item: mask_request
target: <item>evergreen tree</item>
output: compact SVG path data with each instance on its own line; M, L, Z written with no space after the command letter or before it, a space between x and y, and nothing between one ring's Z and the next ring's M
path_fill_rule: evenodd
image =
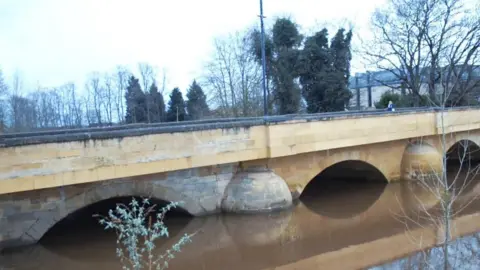
M256 60L261 64L262 55L261 46L261 33L260 31L255 29L252 33L251 35L252 45L251 51L253 54ZM269 73L269 68L273 60L273 54L274 48L273 42L268 33L266 33L265 36L265 51L267 66L267 77Z
M300 106L301 94L298 86L294 81L297 76L297 70L296 70L299 53L298 47L301 43L303 39L299 32L296 24L287 18L278 18L273 26L272 35L272 40L276 57L273 68L273 76L274 96L278 113L285 114L298 113Z
M301 95L299 87L295 80L298 76L297 67L297 63L300 52L298 48L304 38L299 32L295 23L287 18L279 18L276 21L270 34L266 34L265 44L266 50L267 74L268 79L272 81L273 91L273 96L270 100L275 102L276 108L279 114L297 113L300 107ZM261 63L261 52L260 33L254 30L252 37L253 41L253 46L252 51L259 63Z
M344 29L340 29L332 40L331 45L328 45L328 31L324 29L307 38L299 62L299 66L300 82L302 86L302 93L307 103L307 112L312 113L331 111L342 111L352 96L348 86L350 67L351 54L350 50L351 32L344 36Z
M341 28L337 32L331 43L330 50L332 61L332 68L331 81L333 82L331 91L328 94L326 98L329 102L329 111L338 111L343 110L345 105L347 105L352 96L352 94L348 87L348 83L350 75L351 48L351 43L352 33L350 30L345 36L345 29Z
M170 95L169 106L167 113L167 121L184 121L185 119L186 113L185 108L185 104L182 93L181 92L178 88L174 88Z
M148 103L150 115L150 121L153 122L160 122L165 121L166 116L164 99L162 94L158 91L158 88L155 83L152 83L149 90L148 97Z
M265 37L266 75L267 96L268 108L267 108L269 113L272 113L272 108L274 97L271 85L271 82L273 77L274 71L273 72L274 61L273 57L274 53L273 42L269 34L266 33ZM261 36L261 32L258 30L254 30L251 35L251 46L250 50L258 64L262 66L262 55Z
M278 18L275 22L272 31L272 37L273 41L274 49L283 48L293 48L301 44L303 38L299 32L297 25L289 18Z
M134 123L145 122L147 119L146 111L147 113L146 101L146 97L140 86L138 79L133 76L129 77L128 85L126 91L125 97L126 101L126 123Z
M199 84L194 80L187 92L186 96L188 100L187 100L186 104L188 115L189 120L196 120L200 119L204 117L209 114L209 109L207 103L206 96Z
M332 40L330 48L331 48L331 52L333 60L333 68L335 72L340 72L343 76L343 82L347 85L350 75L350 62L352 58L351 53L351 46L352 32L350 31L345 35L345 29L341 28L337 32L335 36Z
M307 104L307 113L314 113L324 111L325 106L324 102L326 93L329 86L328 83L328 77L331 67L331 61L328 44L328 31L324 29L307 38L299 62L300 82L302 86L302 93Z

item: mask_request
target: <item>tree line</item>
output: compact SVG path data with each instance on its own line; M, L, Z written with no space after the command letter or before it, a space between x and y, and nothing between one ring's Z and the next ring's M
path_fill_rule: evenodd
M94 126L111 125L117 123L147 123L192 120L206 118L259 116L263 114L263 100L260 32L256 27L243 31L216 38L213 42L213 53L204 66L202 74L191 83L184 97L179 88L173 88L167 96L165 71L158 80L157 70L147 63L139 64L136 74L124 67L118 66L114 71L105 73L94 72L88 75L84 87L78 87L72 83L50 88L41 88L26 95L22 91L22 79L17 73L9 86L4 80L0 70L0 123L5 131L15 132L63 127ZM360 40L363 47L356 54L375 70L386 71L400 81L398 85L383 84L391 89L377 104L381 106L395 97L402 106L454 106L471 104L480 91L480 11L466 9L460 0L389 0L385 6L376 10L372 16L372 38L366 41ZM326 27L307 35L301 32L299 27L291 18L281 17L273 20L270 28L266 29L265 48L266 62L267 108L268 114L316 113L345 110L353 96L349 87L353 32L340 27L331 38Z
M207 103L205 94L199 84L194 80L187 91L187 101L184 100L182 93L178 87L174 88L169 96L168 109L166 108L163 96L159 91L157 86L154 81L149 87L147 91L143 91L139 83L139 79L132 75L129 79L127 84L125 96L126 104L126 114L125 119L126 123L147 123L180 121L189 120L197 120L208 116L210 110Z
M199 81L193 80L184 98L179 88L175 88L170 92L168 104L164 102L165 86L165 73L159 84L156 71L151 65L144 63L138 65L138 78L129 70L119 65L114 72L102 74L98 72L89 74L82 92L72 83L48 89L41 88L27 95L22 94L22 78L15 73L12 85L8 87L0 74L2 91L0 119L4 130L15 132L63 127L94 126L111 125L115 123L152 123L156 122L194 120L210 117L226 117L259 116L263 111L263 90L261 84L261 71L260 32L255 29L214 39L214 52ZM340 28L332 40L328 41L328 31L323 29L311 36L304 36L299 32L297 24L288 18L278 18L266 35L268 102L269 114L286 114L304 111L311 112L342 110L351 97L348 87L349 68L351 59L350 44L352 33ZM208 90L209 100L203 88Z
M78 91L74 83L68 83L54 88L40 88L25 95L22 92L22 79L18 72L14 74L11 86L7 84L0 69L0 126L4 132L24 132L41 129L68 128L87 126L102 126L126 123L150 123L172 121L194 120L208 117L209 113L206 96L199 84L194 80L188 88L185 101L179 88L174 88L171 92L167 108L164 100L165 84L165 76L159 90L154 69L151 65L144 63L139 63L139 79L129 70L119 65L114 72L102 74L95 72L88 75L83 91Z

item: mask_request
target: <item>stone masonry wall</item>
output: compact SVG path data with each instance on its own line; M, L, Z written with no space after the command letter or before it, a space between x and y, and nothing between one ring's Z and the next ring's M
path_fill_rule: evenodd
M116 197L135 196L150 197L170 202L182 202L181 207L189 213L196 216L218 213L223 209L225 194L229 194L228 201L232 203L242 203L248 196L248 207L242 204L228 212L246 212L264 211L266 206L274 211L279 202L284 202L281 208L291 205L291 196L287 185L282 178L276 176L272 171L265 180L270 184L261 186L254 185L240 191L233 192L231 189L237 185L229 185L240 168L237 163L223 165L213 166L121 179L60 187L41 190L0 195L0 248L31 244L37 242L56 223L77 210L100 201ZM256 172L242 172L242 175L249 175L260 183L265 182L262 178L264 174ZM285 192L281 193L275 192L279 188Z
M79 130L57 131L22 134L8 134L0 136L0 194L4 194L110 180L173 171L250 161L260 159L272 159L366 145L437 135L439 131L439 115L436 110L429 108L419 110L399 110L393 113L385 111L361 112L356 113L344 112L323 114L280 116L254 120L204 124L180 124L172 126L156 125L147 125L142 128L123 127ZM475 108L449 110L442 118L449 132L470 132L480 130L479 110Z
M76 210L94 203L111 198L125 196L149 196L167 201L183 201L182 208L191 214L196 216L210 214L219 212L222 197L225 189L236 169L235 163L220 166L208 167L164 173L146 176L106 181L33 191L0 195L0 247L22 245L36 242L57 222Z

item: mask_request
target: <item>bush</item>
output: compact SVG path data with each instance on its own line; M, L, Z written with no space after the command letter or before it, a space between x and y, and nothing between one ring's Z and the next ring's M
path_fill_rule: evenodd
M415 107L415 98L413 94L409 94L403 95L391 92L392 91L387 91L382 94L379 101L374 104L377 109L383 108L387 108L389 100L393 102L396 108L409 107ZM429 106L428 97L424 95L421 95L419 99L418 106L422 107L423 106Z
M401 98L402 97L398 94L389 91L382 94L379 101L374 104L377 109L383 108L387 108L389 101L391 101L396 105L394 106L399 107L399 102Z
M152 218L151 214L155 213L155 205L150 206L149 200L144 198L140 204L134 197L128 206L123 204L118 204L114 210L110 209L108 213L108 217L97 215L93 215L99 217L99 223L104 226L104 230L113 229L117 231L117 248L116 253L123 265L123 270L137 270L145 268L150 269L165 269L169 266L168 262L175 257L174 254L181 252L181 247L187 243L191 242L191 238L195 234L186 234L176 243L164 253L157 256L153 254L155 240L162 237L169 237L168 229L164 224L163 220L167 212L171 209L177 207L180 203L171 203L160 209L156 215L156 220L152 225Z

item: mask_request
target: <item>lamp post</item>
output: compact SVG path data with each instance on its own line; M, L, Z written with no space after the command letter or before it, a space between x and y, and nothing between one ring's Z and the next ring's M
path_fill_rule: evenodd
M266 74L266 64L265 43L265 38L264 23L263 18L264 20L263 11L263 0L260 0L260 12L261 32L261 44L262 64L262 77L263 90L264 116L265 118L268 114L267 105L267 93Z

